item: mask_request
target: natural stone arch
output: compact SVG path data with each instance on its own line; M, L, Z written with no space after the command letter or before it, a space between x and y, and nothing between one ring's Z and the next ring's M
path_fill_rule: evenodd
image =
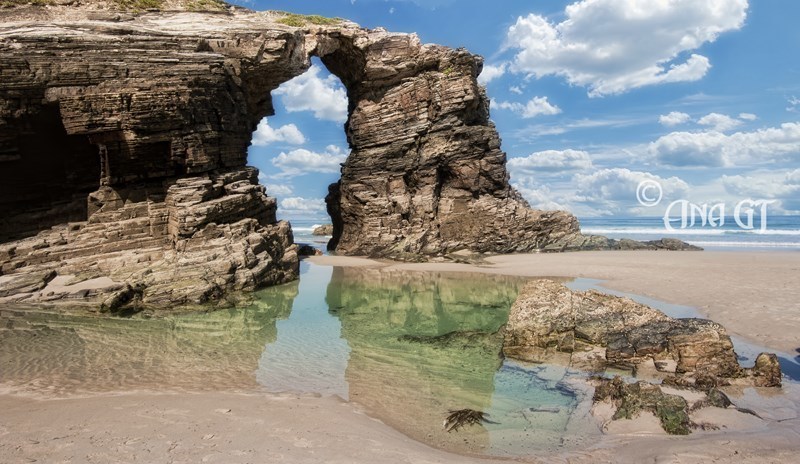
M423 255L439 255L460 250L479 252L505 252L549 249L560 250L590 246L591 240L581 236L576 218L568 213L531 210L521 196L509 184L505 153L501 151L499 135L489 117L489 100L477 80L483 65L483 59L465 50L422 44L415 35L347 29L338 31L322 30L306 36L308 54L319 56L330 71L339 77L348 90L349 108L346 132L351 151L343 167L341 180L330 187L326 202L335 229L329 248L339 253L408 258Z
M17 137L23 122L55 107L67 138L82 141L82 156L95 156L98 189L87 196L86 221L62 224L23 242L0 245L0 273L42 270L43 281L22 288L41 288L55 273L110 277L119 283L106 303L110 308L140 300L145 305L164 306L212 301L231 291L284 282L297 277L298 259L288 223L275 220L276 203L257 182L257 171L246 166L247 147L258 121L274 112L270 93L282 83L305 72L315 54L346 86L350 103L346 133L351 152L326 201L335 225L333 248L340 253L417 259L462 250L499 252L568 249L608 245L605 241L581 237L576 219L568 213L533 211L510 186L498 135L489 119L488 100L477 79L483 60L465 51L423 44L413 35L364 30L346 21L334 26L299 28L274 23L272 13L237 12L229 14L157 13L126 17L78 8L27 9L23 15L5 11L0 52L5 80L0 85L0 152L28 156ZM0 158L5 172L18 173L17 160ZM3 206L25 212L24 194ZM31 10L40 26L30 26Z

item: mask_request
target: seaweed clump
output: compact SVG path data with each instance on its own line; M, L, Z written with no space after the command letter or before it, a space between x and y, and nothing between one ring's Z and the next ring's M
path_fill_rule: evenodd
M447 432L456 431L461 427L468 425L480 425L483 423L493 423L487 419L488 414L484 413L484 412L471 409L461 409L448 411L449 415L445 419L443 426Z
M595 388L594 402L605 401L611 401L617 408L612 420L625 419L631 419L637 416L643 411L648 411L654 414L660 421L662 427L667 433L675 435L686 435L690 433L690 423L687 401L681 396L664 393L659 386L644 382L639 382L627 384L621 377L617 376L612 379L602 379L600 385Z

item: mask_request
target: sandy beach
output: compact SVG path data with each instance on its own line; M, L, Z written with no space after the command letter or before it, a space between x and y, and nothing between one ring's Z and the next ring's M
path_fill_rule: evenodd
M6 392L0 396L0 462L191 462L392 463L509 462L451 454L425 445L366 415L358 402L347 403L337 398L243 391L196 392L182 388L178 391L115 392L62 398ZM526 276L557 276L602 279L608 288L652 297L663 301L696 307L706 316L724 325L732 333L779 352L792 353L800 346L800 272L800 256L794 253L648 252L589 252L579 253L496 256L483 265L432 263L417 264L382 262L367 259L324 256L309 259L319 265L384 267L392 270L477 272ZM781 392L763 392L764 398L750 388L733 396L738 403L755 410L762 419L728 410L704 410L701 420L725 425L720 430L698 431L687 437L669 437L659 429L652 416L607 424L605 436L599 433L604 417L586 415L583 420L597 422L598 438L588 449L556 455L526 457L523 462L790 462L800 451L800 393L796 384L787 382Z
M800 252L683 252L597 251L593 252L503 255L486 258L486 265L443 263L394 263L347 257L323 256L309 258L313 263L340 266L378 266L394 269L429 271L479 272L508 275L539 277L581 277L602 280L601 286L616 290L650 297L670 303L695 307L706 317L725 326L728 331L764 347L794 355L800 344Z

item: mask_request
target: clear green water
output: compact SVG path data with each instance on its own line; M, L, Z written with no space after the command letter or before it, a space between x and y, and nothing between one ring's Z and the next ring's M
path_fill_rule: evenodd
M337 395L358 403L366 412L416 439L452 451L511 456L576 446L589 434L587 419L574 417L582 398L572 373L559 366L527 366L501 360L502 337L498 333L524 280L512 277L460 274L403 272L364 268L334 268L304 263L300 282L258 291L252 304L234 309L150 319L116 319L0 309L0 386L15 391L66 394L139 390L248 390L257 389ZM448 410L463 408L486 411L493 423L446 433L441 426Z

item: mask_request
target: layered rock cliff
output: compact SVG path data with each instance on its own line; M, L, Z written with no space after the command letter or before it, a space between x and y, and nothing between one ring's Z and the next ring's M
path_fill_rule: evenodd
M24 7L0 11L0 60L3 64L0 100L0 242L0 295L5 301L68 300L102 302L108 310L132 304L157 307L208 302L233 291L286 282L298 278L298 258L289 223L276 221L276 203L258 183L256 169L246 167L246 152L256 123L272 110L270 91L309 67L303 34L261 16L180 12L133 15L89 8L51 7Z
M0 297L21 299L81 296L74 285L88 279L111 278L105 292L116 292L106 305L189 303L215 299L228 292L288 281L297 277L297 253L288 223L276 221L276 203L257 182L257 171L246 166L247 148L259 119L274 113L270 91L310 68L310 56L317 56L346 86L350 103L346 132L351 152L326 200L334 227L330 247L340 253L405 258L467 250L478 252L549 251L620 247L620 243L581 235L577 219L569 213L532 210L510 185L499 137L489 118L489 101L477 81L483 59L466 51L419 43L417 36L362 29L349 22L234 9L201 13L188 11L127 13L96 8L113 2L89 2L83 6L29 6L0 10L0 243ZM55 275L70 275L69 291L49 285ZM14 277L23 269L38 279Z

